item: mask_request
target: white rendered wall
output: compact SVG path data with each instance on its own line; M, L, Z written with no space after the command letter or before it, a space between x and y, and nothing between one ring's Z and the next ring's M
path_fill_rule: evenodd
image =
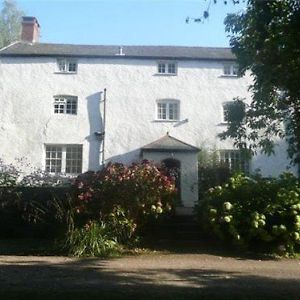
M0 73L0 99L1 103L0 118L0 157L11 163L16 158L26 158L34 167L45 168L45 144L83 144L83 171L99 168L99 158L100 144L93 132L102 130L102 114L99 109L100 92L107 88L106 140L105 153L106 161L114 160L127 163L139 159L141 147L156 140L169 132L171 136L198 147L225 149L232 149L231 141L220 141L216 135L224 130L222 104L237 96L250 99L247 90L250 80L249 75L242 78L222 77L223 63L216 61L178 61L178 76L162 76L157 74L157 60L114 58L116 59L78 58L78 74L57 74L56 58L23 58L1 58ZM164 122L156 121L156 100L165 98L180 99L180 122ZM288 163L284 154L266 159L260 156L254 158L252 169L259 168L268 175L275 175L285 170ZM53 95L66 94L78 96L78 115L57 115L53 113Z

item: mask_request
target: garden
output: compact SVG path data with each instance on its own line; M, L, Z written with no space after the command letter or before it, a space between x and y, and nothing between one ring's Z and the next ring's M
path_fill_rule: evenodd
M176 194L174 179L168 176L165 169L147 161L127 166L120 164L108 164L103 170L96 172L90 171L80 175L75 179L60 178L40 172L33 173L20 179L20 173L12 166L6 166L2 163L2 171L0 175L0 224L2 229L0 233L2 239L14 239L14 243L19 239L30 239L31 243L40 239L52 240L53 244L48 249L48 254L66 254L76 256L98 256L103 257L119 255L138 246L140 239L149 226L153 225L161 216L173 213L173 200Z
M164 220L170 221L173 216L176 196L175 178L169 176L166 169L151 162L144 161L126 166L122 164L109 164L100 171L81 174L74 179L62 178L39 172L20 178L20 173L12 166L7 166L2 163L0 177L0 231L2 254L6 254L4 249L18 249L18 241L30 241L27 247L34 249L29 254L45 254L49 255L60 254L80 257L85 256L107 257L140 252L136 250L145 248L145 241L148 233L157 230ZM239 173L231 174L225 166L204 167L200 160L199 177L199 202L195 209L197 228L202 239L212 239L237 251L286 256L297 256L300 250L300 187L298 179L288 172L277 178L266 179L257 174L251 177ZM47 241L43 249L38 247L39 240ZM22 249L21 254L27 252Z

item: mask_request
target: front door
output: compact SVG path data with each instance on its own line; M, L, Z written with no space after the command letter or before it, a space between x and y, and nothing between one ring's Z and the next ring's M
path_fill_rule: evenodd
M175 186L177 190L177 201L176 205L180 205L181 203L181 186L180 165L180 161L172 158L168 158L163 160L162 163L166 169L167 171L168 176L174 177L175 179Z

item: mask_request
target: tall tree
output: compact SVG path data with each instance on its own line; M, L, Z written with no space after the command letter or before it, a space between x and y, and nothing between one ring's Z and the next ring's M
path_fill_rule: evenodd
M0 13L0 48L1 48L12 43L12 42L20 39L21 31L21 18L23 14L23 13L17 6L15 1L13 0L4 0L3 2L2 9Z
M276 137L285 138L288 143L288 154L294 163L300 162L300 0L270 0L266 1L254 0L248 0L246 11L238 14L229 14L225 20L226 31L230 34L230 44L239 64L241 76L247 71L252 72L253 83L250 89L253 95L251 103L247 104L241 99L237 99L229 113L229 123L226 131L219 136L224 139L229 137L234 139L235 145L241 148L249 148L254 152L260 149L267 154L273 153L276 142Z

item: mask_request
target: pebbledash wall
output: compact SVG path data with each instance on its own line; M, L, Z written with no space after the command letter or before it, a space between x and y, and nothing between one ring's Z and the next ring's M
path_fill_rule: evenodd
M222 75L225 61L221 59L192 59L176 58L172 59L177 65L176 75L158 75L158 63L161 58L138 58L126 57L126 50L122 56L104 58L90 57L76 57L77 73L58 73L57 55L29 55L0 55L0 91L1 95L0 126L0 157L7 163L14 163L16 158L25 158L31 166L23 166L25 172L32 172L32 167L45 169L45 145L56 144L83 144L82 171L99 169L101 163L100 142L99 137L94 133L103 131L103 91L106 90L105 162L114 161L128 163L141 159L141 148L169 133L169 135L184 142L200 148L234 149L230 140L220 141L216 136L226 128L223 122L223 104L238 96L250 100L248 89L251 79L249 73L242 77ZM181 161L189 160L184 165L182 181L182 197L184 206L192 207L197 199L197 162L194 155L177 153L177 158ZM275 156L269 158L259 154L251 159L251 171L260 168L263 176L276 176L288 167L284 143L279 142ZM162 99L175 99L180 102L179 121L157 121L157 101ZM76 115L54 114L54 95L72 95L78 97L78 110ZM160 156L156 153L150 154L146 157L157 161L168 158L166 154ZM290 169L296 173L295 168Z

